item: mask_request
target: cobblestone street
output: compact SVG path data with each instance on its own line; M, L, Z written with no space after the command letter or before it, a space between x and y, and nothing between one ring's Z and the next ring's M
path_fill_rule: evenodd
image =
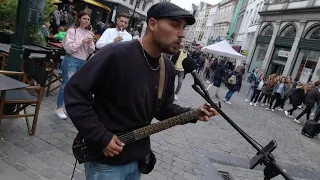
M256 151L224 119L220 116L211 119L208 123L199 122L182 126L178 126L151 136L153 149L157 156L157 164L152 173L143 176L142 180L155 179L163 180L168 179L212 180L212 173L218 170L229 172L237 180L254 180L263 179L262 167L248 171L249 159L255 155ZM10 120L3 120L1 129L4 139L0 141L0 180L31 180L43 179L63 180L70 179L75 161L70 147L77 131L69 119L65 121L58 119L53 113L56 102L56 92L49 97L45 97L42 103L38 124L35 136L28 136L24 119ZM306 117L300 119L304 121L300 124L293 123L293 119L286 118L284 113L278 111L274 112L268 111L259 106L255 107L244 101L244 95L247 89L244 84L240 93L235 93L231 100L231 105L221 102L223 111L245 131L263 146L273 139L277 141L278 146L274 152L277 161L295 179L304 179L317 180L320 176L320 137L309 139L300 133ZM187 75L182 87L177 103L184 106L198 107L205 102L191 87L193 80L191 76ZM83 165L78 165L74 179L79 180L84 180ZM219 93L222 98L227 90L224 86ZM215 87L209 90L212 96L214 93ZM295 117L299 112L298 111L294 113ZM286 105L286 109L292 105ZM281 176L275 179L283 179Z

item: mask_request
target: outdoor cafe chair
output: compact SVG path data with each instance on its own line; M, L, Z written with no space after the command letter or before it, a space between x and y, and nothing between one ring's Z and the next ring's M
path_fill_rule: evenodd
M0 73L9 76L20 76L20 80L25 83L31 85L31 86L24 88L13 90L8 90L1 93L0 102L0 127L2 119L13 118L17 118L24 117L26 121L27 125L28 132L30 135L34 135L36 130L40 108L41 102L43 95L47 77L49 72L29 58L26 58L23 63L23 72L19 72L9 71L0 70ZM15 105L14 111L8 114L3 114L5 105ZM31 105L35 105L35 108L34 112L30 113L27 112L27 108ZM31 79L35 80L39 86L34 86L30 80ZM34 117L31 125L29 121L29 117ZM35 97L29 92L35 91L36 95ZM23 111L23 113L19 112Z

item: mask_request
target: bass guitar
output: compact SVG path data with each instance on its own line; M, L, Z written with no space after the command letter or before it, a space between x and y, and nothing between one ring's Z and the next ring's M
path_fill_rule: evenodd
M115 134L123 143L128 144L138 141L151 135L167 129L177 125L181 125L189 122L202 116L203 112L199 109L195 109L184 113L174 117L169 118L165 120L142 127L132 131L126 132L119 134ZM102 151L88 144L85 139L78 134L74 141L72 149L73 149L73 154L80 164L86 162L103 160L112 157L106 157Z

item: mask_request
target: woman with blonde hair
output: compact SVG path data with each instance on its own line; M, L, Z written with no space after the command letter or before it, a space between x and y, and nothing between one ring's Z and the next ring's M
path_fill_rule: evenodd
M90 18L90 14L86 11L81 11L78 15L76 20L73 26L68 29L65 37L63 41L62 40L62 45L66 53L63 60L61 64L62 74L62 83L59 92L58 91L57 103L55 111L55 115L62 119L66 119L67 117L66 113L65 113L63 108L64 100L64 88L66 84L73 74L84 64L86 60L89 56L91 54L95 51L95 45L93 42L93 34L91 31Z
M281 77L281 80L279 81L278 82L273 89L272 94L271 100L270 101L269 108L266 108L266 110L270 110L271 109L273 113L276 107L279 107L281 100L282 99L285 97L286 89L287 89L286 84L286 77ZM272 106L274 101L276 101L273 107L272 109ZM276 80L278 79L277 77Z

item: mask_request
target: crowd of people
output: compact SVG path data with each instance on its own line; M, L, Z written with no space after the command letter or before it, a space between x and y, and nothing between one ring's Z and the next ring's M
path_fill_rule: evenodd
M320 81L310 82L303 84L297 79L292 80L292 76L281 76L276 74L272 74L267 77L265 73L259 71L257 67L249 74L247 81L249 85L245 100L247 102L252 106L257 106L259 104L267 110L271 110L273 113L276 110L284 112L286 117L293 118L293 122L300 123L299 119L306 113L306 120L310 120L310 115L314 115L318 109L318 106L320 102L320 94L319 90L320 86ZM204 63L200 63L204 60L197 60L201 58L194 59L198 64L200 70L198 72L203 75L203 77L209 85L208 84L207 90L214 86L215 88L216 86L215 97L220 99L219 92L222 81L228 89L228 91L224 97L224 102L231 104L230 100L234 92L239 92L242 86L243 76L246 72L244 63L233 70L228 61L226 61L222 58L206 58ZM299 108L303 111L296 117L293 116L293 112ZM285 108L285 106L290 106L291 103L292 107ZM202 57L206 57L206 55L202 55Z

